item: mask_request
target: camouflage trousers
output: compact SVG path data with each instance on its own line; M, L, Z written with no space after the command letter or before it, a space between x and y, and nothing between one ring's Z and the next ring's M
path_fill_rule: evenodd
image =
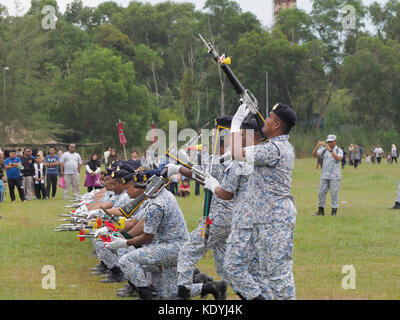
M155 282L162 282L155 286L160 289L160 296L167 299L177 298L177 270L176 266L179 249L183 243L180 242L172 242L174 243L152 244L136 249L132 250L120 257L119 262L120 267L126 279L137 287L146 287ZM152 276L159 279L151 279L147 273L149 269ZM157 272L157 267L161 271Z
M226 281L225 271L223 265L224 258L226 250L226 239L228 238L230 231L230 227L216 227L212 224L209 228L209 235L206 246L204 244L204 240L201 236L201 230L204 224L200 224L196 229L192 231L187 242L184 243L179 252L177 269L178 273L178 284L184 286L191 291L191 297L200 296L203 284L193 284L193 278L194 270L198 261L201 259L208 250L212 249L214 257L214 262L216 271L220 278Z
M320 181L318 198L319 200L318 206L324 208L325 208L326 196L330 188L331 192L331 204L332 208L338 208L339 203L338 202L338 194L340 187L340 180L336 179L321 179Z
M235 292L239 293L247 299L252 299L262 294L266 299L296 299L294 278L292 273L293 263L292 255L293 245L293 228L283 223L273 225L265 224L254 224L253 229L237 229L233 231L228 241L227 250L225 261L226 274L231 285ZM258 270L250 262L255 259L259 259Z
M102 240L93 240L93 242L96 254L99 260L100 261L101 261L110 269L114 267L118 266L118 256L116 253L109 249L104 247L104 244Z
M398 190L396 200L394 201L399 202L400 202L400 181L398 185Z

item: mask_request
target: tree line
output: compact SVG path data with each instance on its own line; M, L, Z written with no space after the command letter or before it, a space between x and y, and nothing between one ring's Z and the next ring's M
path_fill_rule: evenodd
M287 9L280 12L273 27L267 29L253 13L243 11L234 0L207 0L202 10L196 10L194 4L166 2L153 5L132 0L126 8L111 1L102 3L95 7L84 6L81 0L75 0L68 4L64 13L59 12L56 0L31 0L31 7L25 15L11 16L5 6L0 5L0 65L11 68L6 73L6 98L1 107L1 122L9 124L13 123L35 130L43 130L64 141L87 142L101 142L112 145L118 145L116 125L118 118L126 122L124 129L129 144L133 146L146 146L145 136L153 120L158 128L168 131L168 121L176 120L179 129L190 127L196 129L219 115L234 114L239 104L238 98L230 84L214 63L199 38L199 32L213 43L219 52L232 57L232 69L243 83L258 99L261 112L266 111L266 72L269 80L268 104L271 108L278 101L289 104L296 110L299 120L294 132L296 137L315 137L333 130L349 139L355 136L364 144L377 137L382 140L369 142L385 144L400 142L398 124L400 116L400 0L390 0L384 5L377 2L365 7L360 0L314 0L312 10L309 14L300 9ZM44 29L42 7L49 4L56 9L56 29ZM354 28L345 28L348 13L341 10L346 4L354 7ZM299 149L308 148L299 143Z

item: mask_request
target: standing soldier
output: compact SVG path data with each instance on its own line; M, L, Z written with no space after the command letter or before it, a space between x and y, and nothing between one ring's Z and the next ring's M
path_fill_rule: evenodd
M231 253L235 253L235 248L238 244L237 240L241 228L248 226L248 220L243 221L240 208L245 205L244 201L247 190L247 185L249 177L252 172L253 167L244 162L232 160L225 171L225 175L221 184L213 177L208 177L205 182L205 188L209 189L218 197L225 200L231 200L233 203L232 207L236 209L232 213L232 225L230 234L227 240L226 251L224 261L224 268L229 274L232 260ZM268 286L264 285L260 271L259 261L258 256L254 256L253 260L245 266L249 270L249 274L253 277L260 286L262 298L254 287L248 288L241 286L243 282L241 278L234 283L230 283L233 289L243 300L245 295L249 299L264 300L264 298L270 298L271 294ZM256 145L262 142L261 134L257 131L257 121L253 119L248 122L243 122L242 127L242 146ZM254 132L254 141L248 141L247 137L250 129Z
M261 299L265 298L278 299L295 299L295 284L292 270L293 266L293 232L297 213L291 191L292 172L295 158L293 147L289 141L289 132L296 122L296 115L292 108L279 102L273 108L265 123L263 130L269 141L239 149L235 143L232 144L232 155L234 159L246 162L254 167L248 181L246 194L238 213L243 223L235 232L235 238L231 239L232 245L225 258L225 265L229 265L227 272L228 279L239 292L244 299ZM244 103L239 108L232 121L231 133L234 141L238 141L236 137L240 129L240 125L250 112ZM253 278L249 271L248 265L257 254L262 278L262 283ZM271 293L270 297L263 297L261 287L268 284Z
M340 164L343 157L343 152L340 148L336 146L336 135L328 135L325 147L320 147L317 152L317 156L321 157L323 161L319 190L319 203L318 212L314 213L314 215L324 215L324 211L326 199L326 196L330 188L331 191L331 200L332 208L331 215L334 216L337 214L338 202L338 194L340 187L341 173L340 168Z
M179 253L178 262L178 296L183 299L188 299L200 295L203 297L210 293L213 295L216 300L225 300L227 287L225 281L213 282L207 282L203 284L193 284L193 275L197 263L210 248L213 252L215 268L219 276L222 280L226 280L223 264L226 248L226 240L230 233L232 216L232 202L223 200L216 197L212 197L210 209L209 218L212 222L209 226L209 232L207 242L202 236L202 232L205 222L200 223L191 233L188 241L184 243ZM211 175L221 182L223 178L227 163L214 163L212 166ZM172 164L168 164L168 176L180 173L190 178L192 174L191 170L181 166ZM231 116L216 118L216 127L230 127ZM228 142L221 139L220 150L220 155L224 154L224 146Z

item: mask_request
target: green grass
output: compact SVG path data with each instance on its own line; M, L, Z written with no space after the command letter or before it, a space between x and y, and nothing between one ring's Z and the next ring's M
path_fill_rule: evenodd
M294 273L298 299L400 299L400 269L400 245L398 238L400 227L400 216L398 211L393 211L386 209L394 203L400 171L400 165L382 163L380 166L363 164L358 170L348 167L342 171L343 178L339 195L340 206L337 217L330 217L330 196L327 197L326 217L310 216L317 208L318 188L320 171L315 169L315 159L297 159L295 167L292 188L298 213L294 237ZM77 232L53 232L54 227L60 223L58 214L68 210L63 206L69 202L61 200L61 191L55 200L20 203L18 199L13 205L8 200L0 206L0 215L4 217L0 222L1 245L0 272L0 299L116 299L115 290L123 284L101 284L98 277L89 275L89 268L94 266L98 261L91 254L92 248L91 241L79 242L76 236ZM201 214L202 196L196 197L192 195L188 198L178 200L184 214L190 231L196 227ZM41 272L43 265L54 265L56 272L56 290L45 290L40 286L44 276ZM342 278L346 275L341 273L343 265L354 265L356 272L356 290L344 290L341 286ZM210 252L199 263L200 269L218 280L213 264L212 253ZM238 299L230 289L228 299Z

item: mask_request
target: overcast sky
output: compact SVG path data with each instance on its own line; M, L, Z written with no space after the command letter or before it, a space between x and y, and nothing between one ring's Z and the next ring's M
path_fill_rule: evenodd
M251 11L257 16L264 25L271 25L272 19L273 5L272 7L273 0L236 0L244 11ZM5 4L8 9L10 14L13 15L17 14L16 6L15 3L18 3L22 14L28 10L30 6L30 0L0 0L0 4ZM312 5L312 0L297 0L297 7L306 11L306 12L310 12ZM202 9L206 0L176 0L172 2L191 2L196 4L196 9ZM94 7L107 0L83 0L84 5ZM61 11L64 12L67 4L72 2L72 0L56 0ZM115 2L125 7L128 5L131 0L112 0ZM166 1L164 0L148 0L140 2L148 2L152 4ZM376 0L363 0L364 5L369 5ZM384 3L388 0L379 0L379 3Z

